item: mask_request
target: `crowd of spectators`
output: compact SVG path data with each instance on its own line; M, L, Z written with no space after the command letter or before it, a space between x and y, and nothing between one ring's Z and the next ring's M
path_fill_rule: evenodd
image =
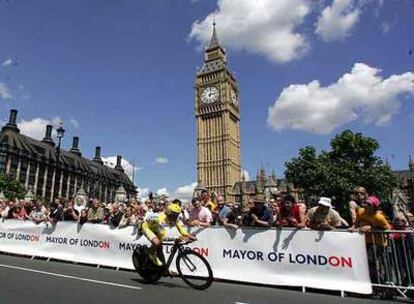
M348 223L335 209L330 198L322 197L312 205L299 201L292 194L278 195L266 200L263 195L258 195L248 201L243 207L232 202L226 202L223 196L212 194L206 190L202 191L199 197L193 198L189 204L183 204L178 200L170 200L165 195L155 200L151 197L142 202L132 199L125 203L116 202L105 204L96 199L91 199L86 205L76 204L72 201L65 202L61 199L57 199L48 205L43 204L35 200L28 202L21 200L0 201L0 218L5 219L32 220L36 225L43 222L54 224L60 221L71 221L83 224L88 222L106 224L120 228L131 226L140 226L147 216L153 213L162 212L169 203L174 202L182 204L182 214L180 218L186 225L199 227L222 226L237 230L240 226L267 227L288 227L300 229L329 230L340 228L347 228L351 231L359 231L367 233L367 244L370 237L369 233L371 229L383 230L392 228L407 229L414 223L413 219L402 219L397 217L391 221L380 209L380 202L377 197L368 195L364 187L357 187L354 191L353 199L349 202L350 222Z
M364 187L356 187L353 192L352 198L348 204L349 217L347 222L335 208L331 199L327 197L321 197L312 203L298 201L293 194L276 195L269 198L262 195L258 195L250 199L242 206L232 202L226 202L224 196L212 194L206 190L186 204L182 204L180 200L171 200L164 196L154 200L151 195L144 203L131 198L128 202L116 202L105 204L96 199L91 199L84 205L58 199L47 205L35 200L29 202L22 200L0 200L0 220L14 219L31 221L36 224L44 223L54 225L60 221L77 222L80 226L85 223L106 224L119 229L130 226L136 227L138 232L146 218L156 213L163 212L167 205L171 203L176 203L182 206L182 213L179 218L186 225L196 227L222 226L226 228L237 230L242 227L260 227L264 228L279 227L288 227L296 229L309 229L323 231L333 230L341 228L353 232L364 233L366 242L371 278L373 282L383 282L392 277L399 277L399 284L406 284L414 274L412 266L403 261L414 258L414 241L413 236L414 218L411 212L404 216L398 215L392 216L384 212L380 200L376 196L370 195ZM391 251L383 250L391 243L395 248ZM394 270L386 269L382 265L394 266ZM396 256L405 257L405 259L395 258Z
M380 204L379 199L369 195L363 187L357 187L354 192L354 198L349 204L351 223L347 222L334 208L330 198L321 197L315 206L308 206L303 202L298 202L293 195L276 196L266 201L264 196L258 195L247 202L246 206L242 208L237 204L224 201L224 197L219 195L213 199L207 190L202 191L200 197L193 198L190 205L184 205L181 220L189 226L207 227L213 225L218 225L236 229L242 226L308 228L318 230L330 230L350 227L350 231L356 231L369 232L370 228L381 229L389 229L393 226L401 229L409 227L410 222L405 219L396 218L392 224L380 210ZM105 205L96 199L91 199L86 206L76 204L72 201L64 202L59 198L47 206L35 200L28 202L23 200L9 201L0 201L0 218L7 219L30 220L37 224L44 222L55 224L60 220L78 222L82 224L87 222L107 224L121 228L128 226L140 225L147 215L151 213L162 212L169 201L167 196L157 200L147 199L144 203L132 199L125 203L116 202Z

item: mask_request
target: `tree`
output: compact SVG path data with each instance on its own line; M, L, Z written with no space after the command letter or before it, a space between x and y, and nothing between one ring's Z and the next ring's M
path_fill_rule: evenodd
M330 145L332 150L328 151L323 151L318 155L314 147L308 146L300 149L299 156L285 163L286 167L285 175L288 181L292 183L302 191L305 199L314 196L327 196L333 198L338 209L343 210L347 208L347 204L353 189L357 186L363 186L367 189L369 193L376 195L385 202L390 200L392 194L392 190L396 187L396 179L389 165L385 164L375 153L380 148L378 143L374 138L365 137L360 133L354 133L350 130L346 130L332 139Z
M26 192L24 185L7 175L1 174L0 175L0 191L3 191L4 194L7 199L23 198Z

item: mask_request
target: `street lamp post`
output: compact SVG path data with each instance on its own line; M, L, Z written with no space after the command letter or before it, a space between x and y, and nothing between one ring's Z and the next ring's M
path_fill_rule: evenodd
M57 131L57 135L58 143L56 150L56 169L58 170L60 167L60 156L61 140L64 136L65 131L63 127L63 122L61 122L59 126L56 131ZM60 175L62 174L62 170L60 170L59 179L60 181ZM55 199L55 196L52 198Z

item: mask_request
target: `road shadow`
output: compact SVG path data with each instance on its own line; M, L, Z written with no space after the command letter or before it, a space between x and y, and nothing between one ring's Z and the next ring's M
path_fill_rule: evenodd
M154 283L149 283L146 281L140 278L132 278L131 280L137 283L139 283L145 285L149 285L160 286L170 288L177 288L186 289L190 289L190 287L173 283L163 281L159 281Z

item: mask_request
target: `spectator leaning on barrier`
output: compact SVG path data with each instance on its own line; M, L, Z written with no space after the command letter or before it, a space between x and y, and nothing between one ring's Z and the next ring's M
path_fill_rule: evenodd
M59 204L55 202L51 203L49 208L50 210L48 216L48 221L53 224L55 225L56 223L62 219L63 213L63 206L59 200Z
M271 227L273 218L271 210L266 206L266 201L264 195L256 195L252 200L254 205L250 209L248 213L243 220L244 224L249 226L264 227Z
M279 208L279 214L276 226L281 227L290 227L301 228L305 227L305 219L306 207L302 204L298 204L294 196L289 194L284 197L284 198Z
M119 208L119 204L117 203L113 203L112 206L112 210L110 220L110 224L115 227L118 227L121 220L123 216L123 214L120 210Z
M357 216L357 212L358 208L360 208L363 202L368 198L368 194L366 189L363 187L359 186L354 188L352 200L349 203L349 210L351 215L352 225L354 225Z
M128 226L132 226L136 224L136 221L134 216L133 216L131 207L127 207L123 216L122 217L120 222L118 228L123 228Z
M103 219L104 214L104 210L103 209L100 205L101 205L98 199L93 199L91 206L88 211L87 214L87 218L88 222L95 223L101 223Z
M213 199L212 200L212 195L210 194L208 190L204 189L201 192L201 205L209 209L211 213L213 219L212 223L213 225L216 221L218 217L218 212L217 205ZM213 196L216 197L216 195Z
M374 196L369 196L356 211L356 218L355 225L350 228L350 232L357 231L364 233L366 242L370 276L372 281L376 283L384 282L381 270L376 268L378 261L382 261L384 252L383 248L387 245L386 238L383 236L382 231L389 229L390 226L385 216L379 209L380 202L378 198Z
M74 208L74 204L73 201L68 201L67 206L65 209L64 207L63 216L64 221L77 221L79 217L79 211Z
M277 200L273 199L271 199L269 203L270 209L272 213L272 219L273 225L276 225L280 210L279 204ZM279 199L279 203L281 201L280 197Z
M28 217L27 218L31 220L36 224L47 221L46 209L37 201L34 202L34 207L32 211Z
M212 215L209 209L201 205L201 201L197 198L193 198L191 204L192 202L192 208L189 213L189 218L188 225L193 226L209 227L210 226L212 221L213 221Z
M11 215L13 219L24 220L26 220L27 216L26 212L22 205L20 201L17 201L15 204L15 206L12 210L12 215Z
M224 227L228 227L234 229L238 229L241 224L241 217L238 206L237 205L232 203L229 203L227 204L230 209L230 212L227 213L221 220L222 220L222 224Z
M223 196L218 196L217 199L217 205L218 215L216 223L219 225L223 225L224 219L226 219L227 214L231 212L231 210L229 206L225 203L224 198Z
M400 276L402 285L406 285L410 284L410 279L414 277L414 270L412 266L412 256L414 253L414 247L413 230L408 224L407 220L402 216L395 216L391 225L391 229L396 231L390 234L390 238L392 239L395 250L394 256L398 257L392 261L397 265L394 266L398 269Z
M78 221L80 225L82 225L88 221L88 212L86 208L85 208L81 210L80 213Z
M312 229L317 230L333 230L342 226L341 218L338 212L334 211L331 203L331 199L326 197L321 197L318 202L318 206L312 208L307 211L305 222L306 220L306 226Z

